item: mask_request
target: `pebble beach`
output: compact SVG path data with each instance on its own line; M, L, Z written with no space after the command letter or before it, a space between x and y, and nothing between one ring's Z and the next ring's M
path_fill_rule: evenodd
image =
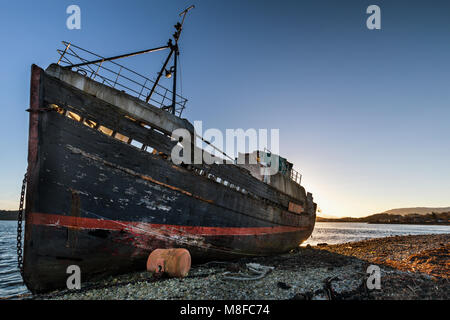
M28 297L29 299L46 300L256 300L264 299L277 300L323 300L436 299L450 299L450 288L449 284L450 268L449 250L450 246L450 234L436 235L398 236L332 245L323 243L313 246L301 247L283 255L228 261L217 261L199 265L193 265L187 278L167 278L144 271L112 277L93 283L84 283L80 291L57 291L47 294ZM270 267L270 271L262 279L252 280L238 280L230 279L229 274L246 276L251 275L248 267L249 263ZM369 265L380 266L381 289L368 289L367 284Z

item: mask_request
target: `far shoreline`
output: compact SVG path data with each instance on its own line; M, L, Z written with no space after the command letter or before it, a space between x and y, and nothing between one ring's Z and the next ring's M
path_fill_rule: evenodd
M427 223L423 223L401 222L403 223L397 222L377 222L357 221L349 221L338 219L332 220L334 219L326 219L322 220L316 220L316 224L317 222L324 223L357 223L372 224L376 225L377 224L398 225L419 225L428 226L432 225L441 226L450 226L450 222L440 223L431 223L433 222Z
M374 224L393 224L416 225L450 225L450 212L431 212L424 214L413 213L403 214L380 213L358 218L351 217L333 218L329 218L317 216L316 218L316 222L350 222Z

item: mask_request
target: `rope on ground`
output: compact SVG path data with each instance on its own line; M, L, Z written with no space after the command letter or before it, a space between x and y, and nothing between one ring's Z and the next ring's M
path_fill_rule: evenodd
M262 279L274 269L274 267L266 266L261 265L256 263L247 263L246 266L248 270L248 274L244 274L240 272L236 273L227 272L223 273L223 279L226 280L248 281L252 281Z
M222 264L227 265L235 263L236 262L228 261L212 261L208 262L201 264L197 265L200 266L205 266L217 264Z

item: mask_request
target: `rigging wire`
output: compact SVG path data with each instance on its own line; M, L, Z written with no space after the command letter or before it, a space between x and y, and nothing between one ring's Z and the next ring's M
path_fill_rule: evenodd
M182 79L182 72L181 59L181 55L179 55L178 58L179 69L180 77L179 76L180 82L180 95L183 96L183 92Z

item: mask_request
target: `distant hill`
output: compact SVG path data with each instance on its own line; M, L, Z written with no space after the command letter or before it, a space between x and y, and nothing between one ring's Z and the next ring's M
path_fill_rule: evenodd
M339 219L339 217L331 215L317 214L317 217L328 219Z
M382 213L387 214L401 215L416 214L424 215L432 213L437 213L450 212L450 207L435 207L437 208L429 207L415 207L411 208L403 208L393 209L382 212Z
M18 211L10 211L0 210L0 220L17 220Z
M447 212L439 212L441 213L434 212L423 214L413 213L400 215L402 214L382 213L376 214L365 217L359 218L346 217L337 219L333 219L318 217L317 216L316 221L321 222L360 222L376 224L419 224L442 225L450 225L450 210Z
M370 215L370 216L360 218L348 217L338 217L330 215L326 215L318 214L317 217L317 221L334 220L340 220L344 219L347 221L359 221L362 219L366 219L373 216L390 215L398 215L403 216L412 214L425 215L435 213L441 213L450 212L450 207L413 207L411 208L400 208L392 209L382 212Z

